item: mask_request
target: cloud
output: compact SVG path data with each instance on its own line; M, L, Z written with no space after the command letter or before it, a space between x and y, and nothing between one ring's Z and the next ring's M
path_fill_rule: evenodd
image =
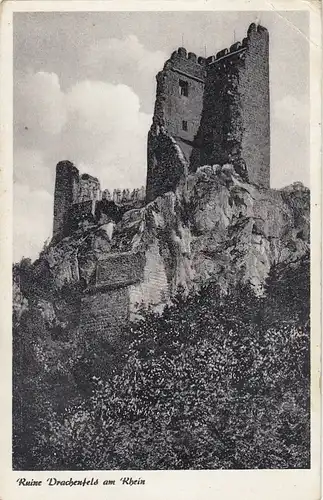
M32 190L28 185L14 184L14 204L13 208L14 224L13 232L14 244L14 261L16 262L20 260L22 256L29 257L36 259L46 239L51 236L52 230L52 222L53 198L50 194L43 190Z
M15 113L15 123L25 130L39 130L43 133L52 134L59 134L64 126L66 119L66 114L65 97L61 90L58 75L54 73L38 72L17 76L15 83L15 101L14 105Z
M65 128L61 153L64 157L73 159L77 165L87 169L88 173L94 173L101 181L102 185L109 188L120 187L127 187L132 188L145 183L146 169L146 146L147 134L151 120L151 116L141 112L139 99L132 89L124 85L117 85L96 81L85 81L77 84L70 90L66 97L68 113L68 122Z
M154 99L155 97L151 91L155 84L155 76L162 67L168 55L161 51L151 51L141 44L136 35L129 35L123 39L112 38L107 40L102 40L90 46L84 56L85 65L88 68L89 74L105 81L116 84L123 83L131 87L140 97L140 105L144 111L152 112Z

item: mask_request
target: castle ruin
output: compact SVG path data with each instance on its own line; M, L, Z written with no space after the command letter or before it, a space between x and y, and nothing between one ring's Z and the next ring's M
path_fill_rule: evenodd
M251 23L244 39L206 59L180 48L173 53L157 76L157 88L153 122L148 134L147 149L147 172L146 189L102 191L98 179L87 174L80 175L78 170L69 160L57 163L54 204L53 242L57 242L85 225L91 224L95 227L118 223L129 210L139 209L159 196L185 184L188 175L204 165L222 165L230 164L242 180L267 190L270 186L270 113L269 90L269 35L266 29ZM146 255L135 251L105 253L96 264L95 281L83 291L81 328L92 333L99 330L112 332L129 318L130 299L135 289L143 284ZM148 279L153 280L151 272Z
M231 163L235 169L245 180L264 188L270 188L270 110L269 87L269 34L265 28L254 23L249 26L246 38L206 59L180 48L173 53L157 76L157 91L153 122L148 135L148 164L146 193L148 202L167 191L174 190L178 184L188 173L193 172L200 166L206 165Z
M69 161L60 161L56 167L56 175L54 201L53 240L57 241L70 234L84 223L103 224L110 221L117 222L121 219L124 213L130 209L142 207L145 200L145 188L143 187L130 191L129 189L114 189L113 194L107 189L101 190L100 183L97 178L85 173L80 175L78 169Z
M168 191L174 191L180 182L184 182L188 174L196 171L199 166L230 163L244 180L263 188L270 188L270 107L269 84L269 35L266 28L252 23L248 29L246 38L206 59L179 47L165 63L163 70L157 74L157 88L153 122L148 134L147 149L147 170L146 189L128 190L101 191L98 179L87 174L79 175L78 169L69 161L59 162L56 169L53 234L56 241L70 234L84 220L95 222L113 219L116 223L127 210L140 207Z

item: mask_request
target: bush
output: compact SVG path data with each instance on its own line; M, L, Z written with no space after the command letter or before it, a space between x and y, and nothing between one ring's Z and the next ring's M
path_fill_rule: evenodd
M40 423L34 452L39 458L38 468L51 469L188 469L304 468L310 467L309 370L309 323L304 304L304 291L309 286L309 268L306 259L301 263L297 281L293 280L293 307L287 311L289 283L288 279L293 273L283 269L284 280L278 272L268 280L266 297L256 297L249 286L241 286L231 292L224 300L218 295L216 283L210 283L198 293L185 299L180 295L171 306L166 307L162 316L148 312L142 320L130 326L124 333L129 339L129 347L123 364L115 367L111 376L105 381L100 375L91 379L94 386L92 396L61 414L44 415Z

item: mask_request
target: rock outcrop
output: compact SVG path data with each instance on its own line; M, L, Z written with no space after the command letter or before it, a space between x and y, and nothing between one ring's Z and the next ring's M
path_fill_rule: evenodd
M115 227L112 240L100 226L90 227L88 231L78 232L45 250L34 268L46 267L55 288L60 289L65 285L85 287L95 284L98 263L118 253L143 255L144 266L140 282L129 284L130 312L134 313L140 305L161 307L181 289L187 292L210 279L216 280L223 293L238 282L250 282L260 293L271 266L279 262L296 260L309 249L309 235L310 201L309 190L299 183L280 190L264 189L242 181L231 165L200 167L197 172L188 176L186 183L173 192L165 193L141 209L128 211Z

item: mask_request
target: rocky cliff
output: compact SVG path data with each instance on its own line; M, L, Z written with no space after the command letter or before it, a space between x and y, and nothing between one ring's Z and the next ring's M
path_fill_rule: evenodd
M135 312L139 304L161 306L166 303L180 288L186 292L210 279L216 280L223 292L238 282L251 282L260 293L271 266L276 263L295 261L309 249L310 191L299 182L280 190L266 190L244 182L230 165L201 166L197 172L188 176L186 184L157 198L143 208L127 212L115 227L112 238L101 226L91 226L86 230L79 231L55 245L51 245L44 251L34 266L36 275L47 277L57 290L70 286L83 288L95 283L98 262L106 259L112 254L129 252L143 255L144 268L141 281L129 286L131 312Z

